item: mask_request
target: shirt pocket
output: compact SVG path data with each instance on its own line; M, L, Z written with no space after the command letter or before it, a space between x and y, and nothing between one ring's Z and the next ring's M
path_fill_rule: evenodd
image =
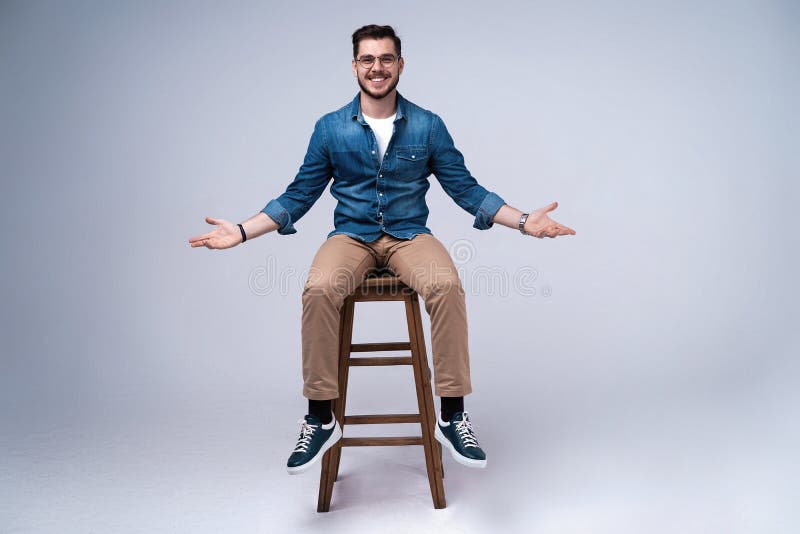
M408 145L406 146L400 146L396 148L396 174L398 179L403 180L414 180L428 175L427 168L428 151L426 145Z

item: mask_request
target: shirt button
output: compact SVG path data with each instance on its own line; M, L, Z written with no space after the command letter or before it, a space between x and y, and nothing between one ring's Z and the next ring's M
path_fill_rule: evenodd
M413 160L415 157L415 155L410 156L412 157Z
M379 196L383 196L383 193L381 192L379 192Z
M375 154L375 152L373 149L372 154Z
M383 177L382 173L381 175L380 173L379 177Z

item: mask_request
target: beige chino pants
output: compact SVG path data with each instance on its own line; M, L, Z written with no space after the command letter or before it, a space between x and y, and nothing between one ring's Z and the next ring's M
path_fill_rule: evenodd
M452 260L442 243L431 234L417 234L412 240L402 240L387 234L368 244L345 235L337 234L327 239L315 255L302 295L302 348L303 394L307 399L321 400L338 398L338 362L340 310L347 295L353 293L370 269L377 266L390 268L401 281L419 293L423 300L431 322L431 338L435 396L464 396L472 392L470 379L465 295Z

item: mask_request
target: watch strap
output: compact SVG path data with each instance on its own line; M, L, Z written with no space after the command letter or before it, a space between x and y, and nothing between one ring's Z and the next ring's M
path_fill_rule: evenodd
M523 213L520 218L518 225L518 228L520 232L524 235L529 235L526 231L525 233L524 226L526 221L529 215L528 213Z

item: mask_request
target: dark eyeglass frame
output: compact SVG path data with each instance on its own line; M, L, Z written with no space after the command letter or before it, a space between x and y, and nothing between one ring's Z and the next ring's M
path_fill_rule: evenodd
M367 69L371 68L374 64L376 59L380 61L382 67L388 68L394 65L396 61L400 60L400 56L396 56L389 54L383 55L376 58L376 57L369 55L360 57L355 59L355 60L362 68Z

